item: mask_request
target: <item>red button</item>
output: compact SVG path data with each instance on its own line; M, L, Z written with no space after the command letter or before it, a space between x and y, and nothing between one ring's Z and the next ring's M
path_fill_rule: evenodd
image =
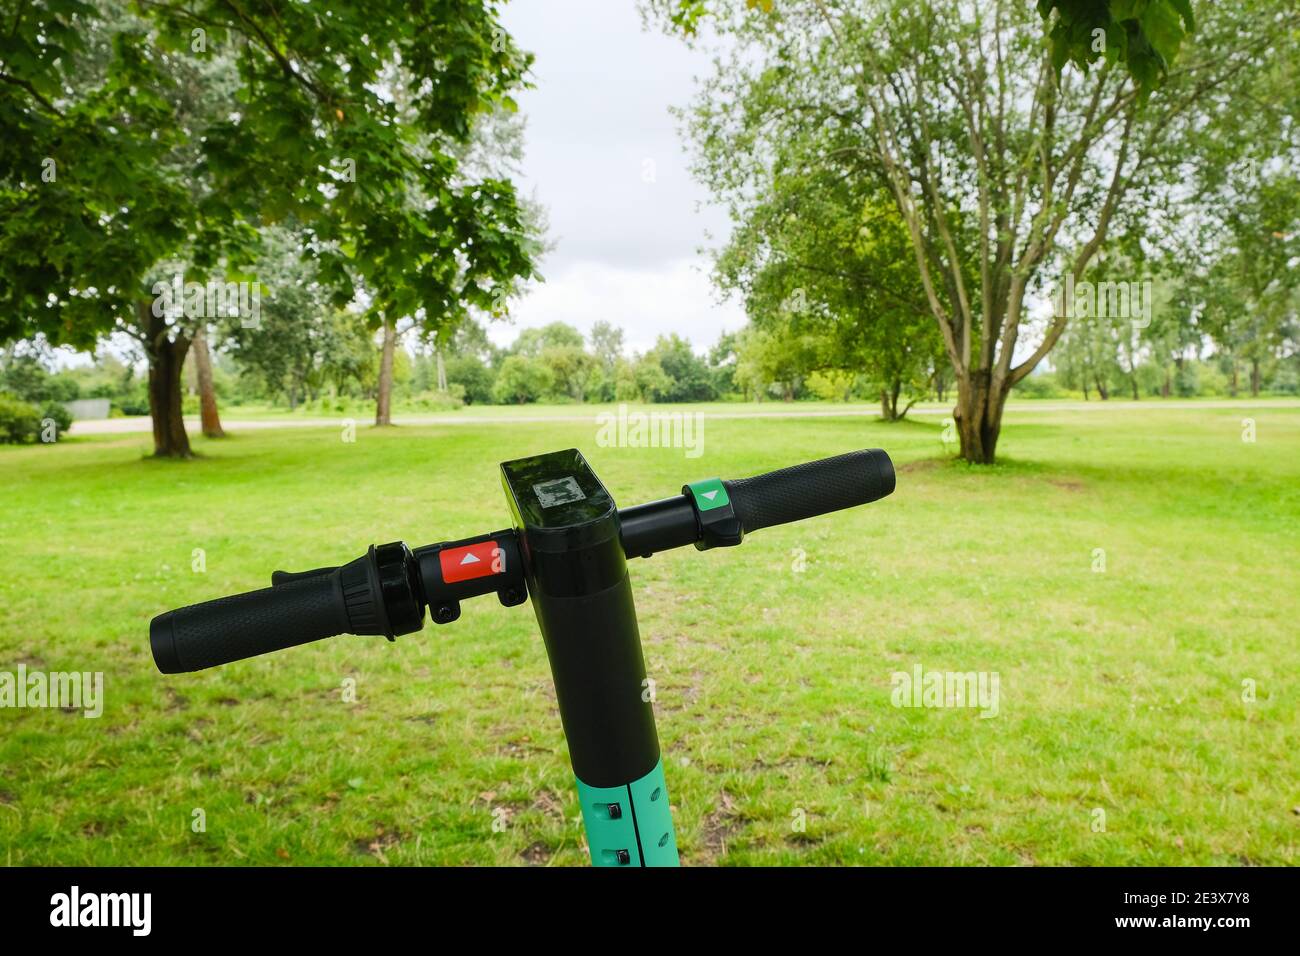
M454 583L505 572L505 554L493 539L476 544L442 550L439 555L442 578L445 583Z

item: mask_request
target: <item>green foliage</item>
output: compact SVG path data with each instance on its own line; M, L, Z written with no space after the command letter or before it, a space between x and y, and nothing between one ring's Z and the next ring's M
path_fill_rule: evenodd
M327 385L337 392L374 380L378 361L372 334L362 316L333 306L331 290L320 281L320 265L304 255L293 230L276 228L266 230L255 269L265 289L260 307L260 322L254 327L246 327L238 318L223 322L222 346L243 369L260 383L262 393L274 399L283 396L292 410L303 400L314 400Z
M632 401L651 402L662 401L664 396L673 388L673 382L655 356L651 355L636 356L632 361L625 360L619 363L615 372L615 398L620 401Z
M0 443L13 444L34 442L38 439L41 426L41 412L37 407L11 394L0 392Z
M53 422L56 426L56 434L61 436L66 432L73 422L73 415L61 401L49 401L40 409L41 420Z
M493 395L498 402L512 404L523 404L537 401L547 394L554 385L554 377L549 367L539 359L516 354L507 356L498 371L493 388Z
M81 390L76 378L65 373L53 374L36 352L30 349L19 351L14 345L0 352L0 390L31 403L63 402L78 399Z
M181 5L51 0L15 14L0 47L5 79L0 90L0 341L42 333L53 343L91 349L103 334L120 329L136 336L151 364L178 363L188 345L188 326L214 316L155 316L148 310L150 273L169 258L187 262L190 280L230 276L251 262L258 227L287 223L298 233L297 251L316 261L317 279L337 309L362 291L375 315L417 318L428 332L455 325L472 309L498 313L518 281L532 276L536 249L527 215L507 178L475 160L472 140L479 121L511 110L530 61L500 25L494 5L478 0L348 0L332 3L326 16L314 4L243 4L206 0ZM276 370L263 370L270 387L283 378ZM301 373L305 361L281 365Z
M599 363L596 357L587 352L579 344L547 346L541 353L539 360L549 369L552 379L552 394L574 401L586 400L590 386L595 383L599 374Z
M1053 64L1059 70L1069 61L1082 68L1103 59L1108 63L1119 62L1124 64L1145 97L1160 82L1177 55L1184 40L1195 29L1191 0L1037 0L1038 12L1050 25L1049 37Z
M444 392L430 390L417 393L409 397L404 403L405 407L422 412L431 412L452 411L462 407L465 403L465 388L458 383L449 383L448 389Z
M447 359L445 365L446 377L449 385L456 385L463 389L464 401L468 404L486 404L493 401L494 373L481 359L471 355L457 355Z
M582 334L574 327L566 323L557 321L540 328L530 328L522 330L509 350L511 354L522 355L531 358L539 358L546 349L557 348L575 348L581 350L585 344Z
M853 396L855 389L859 382L859 376L841 369L814 370L808 377L805 384L809 393L819 400L826 401L849 401Z
M1200 7L1196 34L1183 41L1191 17L1170 23L1164 1L1097 4L1128 33L1127 68L1054 71L1044 23L1032 5L791 0L761 12L739 0L707 0L683 9L676 0L649 0L648 7L677 32L705 15L726 41L684 119L695 153L694 172L738 224L750 223L756 208L772 196L770 220L736 247L736 275L751 282L746 303L762 290L757 280L784 261L834 277L843 286L857 273L876 279L888 263L915 269L927 311L941 336L959 402L955 412L962 457L974 463L994 462L1001 409L1009 390L1049 356L1066 328L1062 316L1040 329L1031 310L1037 297L1067 274L1083 280L1114 231L1156 221L1187 224L1188 179L1238 118L1259 74L1290 75L1300 24L1295 7L1257 0ZM827 237L851 235L818 209L786 203L785 181L808 197L808 183L826 182L819 194L854 215L890 204L903 228L905 255L889 257L890 229L871 230L881 249L855 249L842 242L822 255L796 256L774 246L806 231L809 242L823 238L811 224L830 226ZM1271 105L1294 102L1294 91L1265 99L1270 128L1288 141L1280 146L1267 136L1249 139L1291 167L1295 122ZM827 314L850 314L823 294L809 294L808 325ZM1153 56L1165 62L1182 46L1178 68L1168 70L1154 94ZM940 373L927 351L907 352L917 372ZM792 312L772 294L752 318ZM875 269L857 269L863 251L879 261ZM849 202L833 199L840 184L850 187ZM811 289L801 282L774 282L774 288ZM1069 41L1077 27L1070 25L1056 35ZM1080 5L1066 4L1066 21Z
M745 397L761 400L770 396L790 401L801 397L805 379L824 365L823 355L824 343L818 336L798 332L789 324L769 329L748 326L736 339L737 358L734 378Z
M1037 10L1047 25L1053 63L1058 70L1070 61L1083 68L1099 60L1124 63L1138 85L1147 91L1158 83L1178 53L1184 39L1195 30L1191 0L1036 0ZM724 18L747 12L754 22L761 22L760 15L771 15L775 6L774 0L744 0L744 8L718 0L653 0L647 5L661 14L672 29L694 37L711 14Z
M1043 372L1028 376L1020 381L1015 387L1016 394L1025 398L1044 399L1062 397L1067 393L1059 386L1056 373Z
M718 396L713 376L704 359L696 355L689 342L675 334L658 337L655 346L646 354L646 359L658 364L667 380L665 384L654 386L655 401L692 402L712 401Z

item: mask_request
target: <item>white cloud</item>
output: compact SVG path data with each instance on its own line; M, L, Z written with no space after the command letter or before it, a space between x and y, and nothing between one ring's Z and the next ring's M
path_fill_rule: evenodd
M725 331L734 331L745 324L743 309L736 299L720 302L705 269L707 263L698 259L678 259L644 271L613 264L590 261L578 262L534 288L528 295L510 305L513 323L491 323L488 335L500 346L513 341L521 329L541 326L556 321L567 322L587 334L596 321L603 319L624 329L629 350L643 351L652 346L658 335L674 332L690 340L698 353L708 348Z
M730 232L725 210L708 202L708 194L690 175L687 155L668 107L688 105L694 93L693 75L709 71L709 56L653 29L644 29L635 3L604 0L521 0L503 8L503 22L521 46L537 55L531 77L536 86L518 98L527 122L520 186L547 206L554 246L540 264L546 280L510 307L514 323L489 325L489 336L500 345L513 341L520 329L562 320L587 333L600 318L624 328L629 349L644 350L660 335L675 332L703 351L723 332L745 324L739 302L718 303L700 247L717 245Z

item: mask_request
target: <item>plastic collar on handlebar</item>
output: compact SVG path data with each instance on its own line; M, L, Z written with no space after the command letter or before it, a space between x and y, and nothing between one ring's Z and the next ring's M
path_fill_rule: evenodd
M699 537L695 542L695 547L702 551L717 547L737 546L742 542L745 531L736 513L732 502L722 481L716 477L688 483L683 488L683 493L689 497L695 509L700 533Z

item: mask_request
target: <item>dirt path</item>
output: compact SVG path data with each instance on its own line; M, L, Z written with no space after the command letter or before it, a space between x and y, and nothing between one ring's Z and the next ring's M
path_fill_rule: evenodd
M1173 410L1205 409L1300 408L1300 399L1188 402L1155 401L1145 402L1059 402L1049 401L1011 404L1005 411L1010 415L1025 412L1046 412L1168 409ZM393 416L394 423L400 425L445 425L458 426L543 423L596 423L599 414L617 414L616 410L603 407L584 414L522 415L505 414L488 416L448 414ZM709 411L696 413L707 419L746 419L879 417L879 410L858 406L841 409L821 409L774 411ZM69 433L79 435L147 432L151 430L150 418L142 416L74 422ZM338 427L346 416L334 418L256 419L223 419L223 426L235 430L255 430L298 427ZM934 405L914 408L908 414L915 416L950 416L951 407ZM665 406L660 413L678 413L689 410L689 406ZM185 418L187 428L193 433L200 427L196 416ZM628 414L636 414L641 409L631 409ZM357 425L368 424L367 420L358 420Z

